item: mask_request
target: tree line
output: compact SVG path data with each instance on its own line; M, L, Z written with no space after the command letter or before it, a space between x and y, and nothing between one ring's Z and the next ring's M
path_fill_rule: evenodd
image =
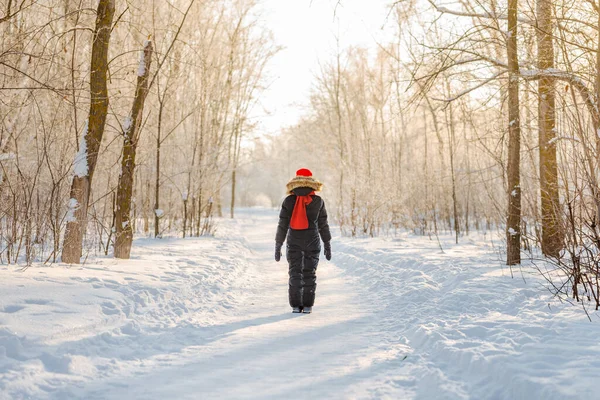
M0 262L17 263L24 258L29 265L32 261L79 263L91 253L108 253L112 247L117 258L129 258L134 231L161 236L165 230L178 231L184 236L199 236L214 231L213 215L222 213L222 189L228 184L234 197L242 140L256 127L250 115L265 84L267 63L277 51L271 33L260 24L260 9L253 0L216 1L176 0L171 1L83 0L20 1L0 0L0 160Z
M449 4L435 0L393 2L384 28L393 32L392 39L378 44L377 50L338 47L336 54L323 62L317 74L309 109L303 120L283 133L280 141L272 143L268 150L284 164L303 158L313 160L328 184L325 189L337 207L335 211L343 234L373 236L403 228L434 236L441 230L452 231L457 242L472 230L504 229L506 264L520 264L523 256L533 260L543 257L555 267L540 269L557 290L574 298L587 297L599 305L600 196L598 182L600 169L600 4L594 0L573 2L558 0L466 0ZM305 154L286 156L286 149L300 143L310 143Z

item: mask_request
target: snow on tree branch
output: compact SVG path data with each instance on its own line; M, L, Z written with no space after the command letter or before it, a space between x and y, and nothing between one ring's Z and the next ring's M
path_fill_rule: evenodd
M79 177L83 177L87 176L89 171L88 164L88 157L86 137L87 137L89 126L89 121L86 121L79 146L79 150L75 158L74 167L74 172L75 176Z
M428 0L431 5L440 13L473 18L491 19L498 20L507 20L508 18L507 14L496 14L492 11L488 12L477 13L464 11L452 10L446 7L437 5L433 0ZM536 25L535 21L523 17L519 17L518 20L519 22L533 26Z

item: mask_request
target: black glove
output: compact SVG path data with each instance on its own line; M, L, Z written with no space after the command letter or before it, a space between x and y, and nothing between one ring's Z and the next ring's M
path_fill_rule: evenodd
M280 261L281 257L281 249L283 244L281 243L276 243L275 250L275 259L278 263Z
M324 252L325 256L328 261L331 260L332 255L331 250L331 246L330 242L324 242Z

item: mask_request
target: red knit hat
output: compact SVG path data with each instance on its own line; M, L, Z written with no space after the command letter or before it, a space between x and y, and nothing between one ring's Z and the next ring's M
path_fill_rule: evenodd
M316 191L320 191L322 187L322 183L312 177L312 173L309 169L303 168L296 171L296 176L290 180L286 186L288 194L292 194L292 191L296 188L303 187L307 187L311 188Z

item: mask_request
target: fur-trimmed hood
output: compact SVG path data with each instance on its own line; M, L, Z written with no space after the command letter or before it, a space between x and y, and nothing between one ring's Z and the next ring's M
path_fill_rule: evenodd
M315 191L321 191L323 184L311 176L296 176L289 181L286 186L287 190L287 194L289 195L293 194L293 190L298 188L305 187L311 188Z

